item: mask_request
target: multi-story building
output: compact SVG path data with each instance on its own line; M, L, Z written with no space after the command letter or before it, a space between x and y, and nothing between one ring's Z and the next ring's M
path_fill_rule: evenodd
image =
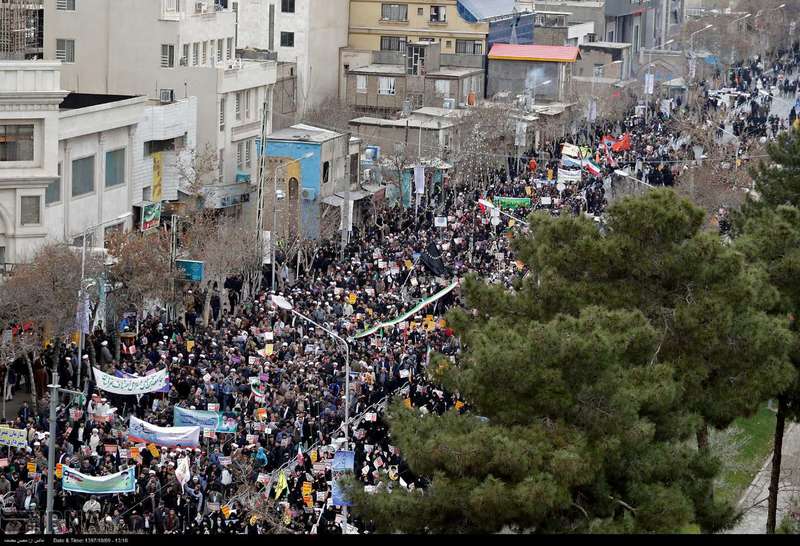
M349 0L238 0L231 3L238 14L237 27L237 43L239 48L256 48L276 52L278 62L296 63L297 114L302 117L304 113L332 98L336 98L338 90L338 76L333 67L337 66L340 48L347 46L348 34Z
M186 99L166 105L143 96L68 93L60 84L60 63L44 61L0 61L0 220L0 263L17 263L27 261L39 246L48 240L73 242L87 232L93 246L100 246L110 230L126 228L135 223L137 208L149 200L154 169L154 156L163 154L162 181L165 200L177 194L177 178L169 172L176 162L167 160L168 148L175 153L193 144L196 100Z
M8 60L41 59L43 51L43 26L44 0L3 0L0 4L0 59ZM73 2L76 0L59 0L63 2Z
M405 45L410 42L440 42L442 55L469 54L467 55L485 55L489 25L485 22L469 22L463 17L457 0L408 0L401 2L388 2L381 0L351 0L350 9L349 48L373 51L404 51Z
M62 86L73 92L140 95L171 102L176 97L197 97L197 150L217 156L217 173L206 173L204 183L224 185L246 184L257 175L256 142L262 132L262 119L266 118L269 132L272 89L276 79L277 62L265 60L243 60L236 57L236 14L227 0L190 2L177 0L82 0L75 2L45 0L45 58L62 60Z

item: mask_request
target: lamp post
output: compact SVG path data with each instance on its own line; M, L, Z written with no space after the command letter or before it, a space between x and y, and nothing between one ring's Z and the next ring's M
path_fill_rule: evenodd
M273 215L273 221L270 234L271 276L271 290L275 292L275 244L276 238L275 233L275 229L277 222L277 213L276 202L279 198L277 186L277 181L279 169L285 168L294 163L313 157L314 153L308 152L301 157L281 164L276 166L273 177L273 184L274 190L272 203ZM265 177L260 175L258 190L258 199L256 221L256 235L257 253L263 252L263 198ZM265 155L265 150L261 152Z
M733 25L752 16L751 12L747 14L730 22L727 26ZM731 66L735 61L735 45L731 45Z
M694 36L699 33L709 29L713 27L713 25L709 24L704 27L690 34L690 52L693 52L693 44Z
M649 49L648 54L648 61L646 77L645 86L645 95L647 95L647 82L648 76L650 76L653 65L652 60L652 52L664 49L675 41L674 39L670 39L670 40L655 48ZM645 110L645 123L647 123L649 116L649 101L647 101L647 106Z
M345 348L345 409L344 426L345 448L349 451L349 438L350 416L349 406L350 384L350 347L348 342L333 331L322 326L310 318L295 310L291 302L279 295L272 295L271 298L274 305L282 309L290 311L297 316L321 329L334 339L343 344ZM345 505L342 512L344 518L345 530L345 534L347 529L347 506Z
M592 81L591 86L591 99L592 101L589 112L592 124L592 147L595 143L595 126L597 114L595 88L595 84L599 73L606 67L623 63L623 60L617 60L603 65L593 67Z
M83 318L86 314L84 293L85 271L86 242L89 232L110 223L118 222L126 219L133 214L129 212L110 220L85 228L81 235L82 241L81 266L81 272L79 294L79 303L81 307L81 323L79 327L78 366L76 384L76 388L80 389L82 367L83 337Z

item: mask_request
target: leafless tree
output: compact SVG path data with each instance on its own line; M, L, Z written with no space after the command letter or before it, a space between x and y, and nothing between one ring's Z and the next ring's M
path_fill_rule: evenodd
M217 152L212 148L210 144L206 144L203 149L184 150L179 157L177 164L177 168L179 180L179 188L185 193L192 195L200 195L204 187L212 183L217 177L219 166L219 161Z

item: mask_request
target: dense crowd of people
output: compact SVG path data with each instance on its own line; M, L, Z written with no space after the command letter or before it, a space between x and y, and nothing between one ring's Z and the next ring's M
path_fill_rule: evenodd
M169 317L163 308L121 321L119 341L99 329L86 336L86 349L81 355L75 343L51 345L32 362L37 404L25 403L5 425L25 431L26 447L0 446L0 493L4 533L34 532L41 523L28 515L42 514L46 506L51 368L56 368L63 391L56 403L55 459L60 469L71 468L86 476L101 477L134 467L136 483L131 493L93 494L68 491L55 479L56 532L74 533L259 534L277 531L305 533L371 532L371 522L350 518L346 527L342 507L334 503L333 461L338 450L354 450L354 473L369 491L381 487L426 488L426 477L414 475L391 440L383 414L387 399L398 396L421 413L468 410L467 401L428 382L425 371L432 351L456 358L462 347L444 319L447 309L463 304L458 287L396 324L362 337L356 334L399 315L472 271L489 282L509 285L526 270L513 256L507 232L526 228L523 219L533 210L600 217L607 204L612 170L622 168L651 185L673 185L691 145L676 136L664 112L648 117L631 115L619 124L597 124L572 138L550 143L518 173L497 172L485 191L442 192L428 209L380 208L342 250L334 241L323 242L310 268L293 280L282 274L275 293L265 284L246 297L240 276L186 291L180 317ZM738 98L730 105L708 90L696 111L698 117L722 107L729 109L734 134L751 138L771 136L785 126L782 120L765 135L773 87L786 98L797 92L796 72L800 56L797 46L778 53L769 69L759 60L732 68L729 81ZM218 412L235 423L235 433L204 429L198 446L151 446L128 437L130 416L158 427L172 426L176 408ZM93 367L117 377L144 377L158 370L169 370L167 388L138 395L120 395L98 389ZM25 359L7 367L4 400L9 400L28 374ZM564 143L588 148L578 159L579 177L565 177ZM478 203L481 198L500 203L499 198L517 198L501 217ZM351 417L350 446L344 445L345 404ZM291 302L293 311L273 306L273 293ZM579 163L588 158L600 171L588 173Z

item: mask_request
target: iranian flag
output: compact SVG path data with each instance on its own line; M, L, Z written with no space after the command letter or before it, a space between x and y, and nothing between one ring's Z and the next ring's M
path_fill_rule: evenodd
M591 175L596 176L600 176L601 172L599 166L590 159L583 159L583 166Z

